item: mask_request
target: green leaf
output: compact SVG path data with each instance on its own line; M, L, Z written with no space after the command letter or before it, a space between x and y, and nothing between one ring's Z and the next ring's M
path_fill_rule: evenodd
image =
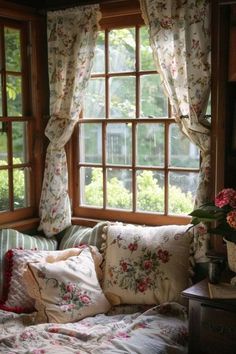
M189 214L189 215L197 218L201 220L199 221L211 221L218 220L222 213L218 214L220 213L205 210L199 209L197 209L195 210Z

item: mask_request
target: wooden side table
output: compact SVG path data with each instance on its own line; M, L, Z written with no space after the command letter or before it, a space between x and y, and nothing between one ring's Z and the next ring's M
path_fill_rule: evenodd
M189 299L189 354L236 354L236 299L234 300L211 299L208 290L208 280L206 279L181 292L183 297Z

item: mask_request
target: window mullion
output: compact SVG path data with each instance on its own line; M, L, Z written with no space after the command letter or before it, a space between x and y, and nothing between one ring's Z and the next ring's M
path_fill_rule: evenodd
M106 130L107 122L105 121L103 122L102 123L102 157L103 181L103 208L106 209L107 199L107 178L106 161L106 134L107 128Z
M106 137L107 131L107 122L103 121L102 124L102 158L103 180L103 208L106 209L107 201L107 177L106 158L106 147L107 135ZM105 29L105 118L108 119L109 117L109 113L110 109L109 104L109 99L110 95L109 88L109 79L108 75L109 69L109 31Z
M164 182L165 187L164 192L165 190L164 197L164 211L165 215L168 215L169 205L169 173L168 169L169 165L169 131L170 125L168 121L166 121L165 126L165 173L164 171L165 179L165 184Z
M13 157L12 138L12 123L8 122L8 127L7 131L8 139L8 160L9 168L8 172L9 180L9 200L10 210L14 211L14 193L13 172Z
M133 211L135 212L137 209L137 192L136 173L136 148L137 144L136 139L137 135L136 132L137 122L134 121L132 125L132 183L133 201Z

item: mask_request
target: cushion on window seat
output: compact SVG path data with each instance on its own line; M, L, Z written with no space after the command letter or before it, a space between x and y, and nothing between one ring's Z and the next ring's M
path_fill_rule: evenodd
M32 249L43 250L56 250L58 245L56 238L47 239L42 236L35 235L31 236L17 231L13 229L2 229L0 232L0 299L2 299L3 286L4 270L4 257L7 251L11 249L19 248L24 249L29 249L34 250Z
M103 229L108 223L106 222L100 222L93 227L93 228L76 225L73 225L67 228L61 240L59 247L60 250L68 248L72 248L75 247L85 244L90 244L88 245L96 246L100 251L101 247L101 246L104 241L102 237Z
M111 306L102 291L99 282L96 269L98 269L102 261L102 257L95 246L84 246L81 248L74 248L70 251L80 251L77 255L72 256L65 259L56 260L47 258L45 262L29 262L23 276L26 288L29 294L35 301L35 306L37 310L36 323L52 322L57 323L63 323L74 322L88 316L92 316L99 313L105 313L109 310ZM64 253L68 250L58 251L58 253Z
M123 225L122 222L104 227L104 232L106 236L106 242L104 251L103 282L103 289L110 302L114 305L125 304L156 304L171 301L182 302L181 292L190 285L189 259L192 239L192 233L188 231L190 225L174 225L151 227L147 227L131 225Z

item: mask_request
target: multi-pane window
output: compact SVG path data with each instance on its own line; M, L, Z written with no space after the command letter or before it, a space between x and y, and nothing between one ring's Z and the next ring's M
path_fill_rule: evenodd
M199 168L199 151L180 131L173 118L168 100L162 88L160 75L156 71L149 42L147 27L136 27L106 30L99 33L91 78L85 95L83 114L79 121L78 137L77 190L77 201L74 205L75 212L82 216L103 217L111 216L117 220L119 215L128 215L126 220L138 213L142 216L138 221L146 220L148 214L161 216L176 215L185 215L192 210L197 183Z
M0 212L11 212L31 206L31 184L30 180L31 170L31 159L29 151L32 150L29 137L30 121L29 113L30 109L29 101L30 97L28 81L29 66L27 63L27 30L24 23L2 19L0 19L0 85L0 182Z

